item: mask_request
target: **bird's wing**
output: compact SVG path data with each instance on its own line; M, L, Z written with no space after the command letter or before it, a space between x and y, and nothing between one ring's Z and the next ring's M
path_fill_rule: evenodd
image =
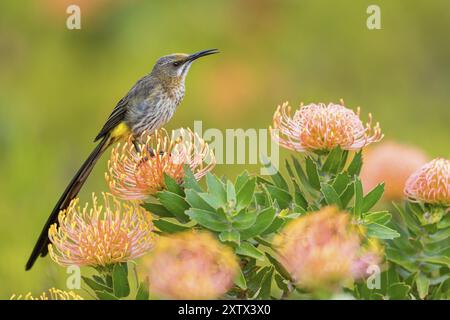
M128 95L127 95L119 101L108 118L106 122L96 137L95 136L94 142L99 140L109 133L109 132L122 122L124 120L126 111L126 106L128 102Z

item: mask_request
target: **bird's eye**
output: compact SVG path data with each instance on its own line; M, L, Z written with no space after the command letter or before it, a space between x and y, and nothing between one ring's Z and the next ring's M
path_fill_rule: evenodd
M180 62L176 61L177 62L173 62L173 66L176 67L178 67L180 64Z

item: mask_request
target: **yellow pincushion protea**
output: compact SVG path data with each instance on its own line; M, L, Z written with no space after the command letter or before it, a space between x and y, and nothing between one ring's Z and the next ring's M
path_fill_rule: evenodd
M78 205L79 199L73 200L68 208L59 214L59 226L53 224L49 231L49 238L51 242L49 246L49 252L52 259L57 263L64 266L71 265L83 266L83 265L104 267L113 264L127 261L141 256L153 248L155 238L151 215L139 206L132 204L122 204L110 194L103 194L104 205L99 205L94 193L92 207L87 204L81 209Z
M412 201L420 201L426 203L445 206L450 206L450 160L441 158L437 158L422 166L411 175L406 182L404 192L406 197Z
M147 264L151 292L159 297L169 299L214 299L223 295L231 288L239 267L235 256L230 248L220 243L209 233L188 231L170 236L160 238Z
M318 104L301 105L299 109L291 117L291 108L287 102L278 107L273 117L273 127L271 131L272 138L282 146L289 149L300 152L307 151L328 151L338 146L345 150L358 150L370 144L381 140L383 136L378 123L372 128L372 118L369 113L369 122L364 126L359 116L359 109L356 113L340 104L335 104L331 103L327 105L322 103Z
M19 295L15 294L11 296L10 300L84 300L83 298L72 291L64 291L59 289L53 288L52 288L47 291L49 292L44 292L40 295L36 297L35 297L30 293L28 293L24 295L19 294Z
M140 139L143 143L133 143L130 139L122 147L118 146L113 148L110 161L108 163L108 171L106 178L112 193L119 198L127 200L143 200L165 188L164 174L166 174L178 183L182 183L185 172L184 168L185 164L192 170L196 180L202 177L215 166L215 158L208 145L196 134L189 130L180 129L178 138L174 139L175 133L174 131L171 138L165 130L159 130L150 136L144 136Z

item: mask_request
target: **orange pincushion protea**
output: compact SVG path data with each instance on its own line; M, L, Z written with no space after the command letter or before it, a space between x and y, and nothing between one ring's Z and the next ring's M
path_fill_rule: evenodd
M235 256L230 248L220 243L209 233L188 231L170 236L160 238L147 265L151 292L160 297L170 299L215 299L226 293L232 286L239 267Z
M122 147L118 146L113 149L110 161L108 163L108 172L106 178L112 193L119 198L127 200L143 200L165 188L164 174L166 174L178 183L182 183L185 173L184 168L185 164L192 170L195 178L199 179L215 166L214 155L205 142L190 130L180 130L181 134L178 139L170 138L165 130L160 130L149 136L143 136L140 140L145 142L133 144L131 140L127 141Z
M139 206L121 203L108 194L103 194L104 205L98 205L96 196L93 195L92 209L87 204L81 209L78 205L79 199L73 200L68 208L59 214L59 226L53 224L49 230L49 238L51 242L49 246L49 252L52 259L57 263L64 266L70 265L104 267L113 264L127 261L141 256L153 248L155 238L151 215Z
M437 205L450 206L450 160L441 158L437 158L419 168L409 177L405 185L404 194L405 192L406 197L412 201L421 201L425 203L433 204Z
M371 123L372 117L369 113L369 122L364 126L359 117L359 109L356 113L342 105L331 103L327 105L322 103L318 104L301 105L291 118L291 108L287 102L277 108L273 118L273 128L271 128L272 138L282 146L289 149L300 152L307 151L328 151L338 146L345 150L358 150L370 144L381 140L383 136L378 123L373 127Z

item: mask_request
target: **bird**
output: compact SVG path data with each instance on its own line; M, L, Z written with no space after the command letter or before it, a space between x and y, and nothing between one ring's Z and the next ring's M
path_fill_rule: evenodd
M94 140L98 143L94 149L71 180L54 207L42 230L26 264L25 269L30 271L39 256L46 257L50 241L48 237L48 230L52 224L57 223L59 212L67 208L72 200L76 197L87 179L100 156L114 143L125 138L132 136L133 141L138 141L140 136L144 133L149 134L162 127L172 118L178 106L184 98L185 92L185 80L192 63L199 58L218 53L218 49L206 49L193 54L179 53L169 54L158 59L154 65L150 73L139 79L123 98L117 104Z

